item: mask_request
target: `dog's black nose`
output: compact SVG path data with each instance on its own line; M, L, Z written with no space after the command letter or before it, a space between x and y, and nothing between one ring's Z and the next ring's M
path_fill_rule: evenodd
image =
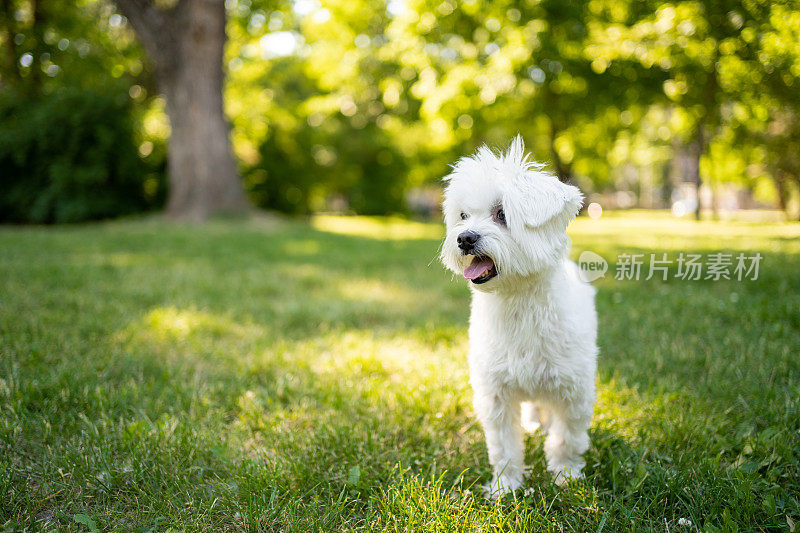
M480 235L472 231L464 231L458 235L457 240L458 246L462 251L467 252L471 251L480 237Z

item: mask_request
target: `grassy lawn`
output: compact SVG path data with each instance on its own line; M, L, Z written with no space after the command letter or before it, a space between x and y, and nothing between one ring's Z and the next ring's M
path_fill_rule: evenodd
M800 224L677 221L663 214L608 214L598 221L581 218L572 225L573 257L589 249L612 261L618 253L741 252L762 252L758 281L615 281L612 272L597 283L600 324L599 392L585 479L559 490L545 473L541 434L528 437L529 489L498 502L483 501L478 485L488 480L489 468L480 427L474 421L465 359L469 293L464 280L454 279L436 262L441 226L392 220L322 217L311 222L219 221L200 227L173 227L150 220L64 227L0 229L0 529L133 531L193 530L292 531L341 530L457 531L790 530L800 517Z

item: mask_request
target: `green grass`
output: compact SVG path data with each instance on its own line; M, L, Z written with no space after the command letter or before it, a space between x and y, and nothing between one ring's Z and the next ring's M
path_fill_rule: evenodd
M0 527L9 530L184 530L305 531L326 530L551 531L691 530L677 520L690 519L694 529L738 531L787 530L800 519L800 225L677 221L659 213L610 214L598 221L581 218L572 225L573 256L590 249L612 260L618 253L760 251L764 256L758 281L615 281L612 274L597 282L600 323L599 393L585 480L559 490L545 473L541 435L529 436L527 451L531 472L526 491L493 503L481 499L477 485L488 480L489 468L480 427L474 422L465 359L469 293L464 280L453 279L436 262L441 226L392 220L322 217L311 222L219 221L200 227L170 226L151 220L64 227L0 229Z

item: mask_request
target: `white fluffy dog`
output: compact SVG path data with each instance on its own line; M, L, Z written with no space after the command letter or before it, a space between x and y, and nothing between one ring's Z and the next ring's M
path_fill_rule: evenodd
M447 230L440 257L447 268L469 279L472 294L469 361L475 409L484 429L489 458L494 470L493 482L486 488L491 497L519 488L523 484L524 464L523 428L532 432L543 423L549 431L545 444L547 467L560 485L570 478L581 476L595 397L596 347L597 323L593 288L579 278L578 267L566 258L570 243L565 229L581 207L582 195L577 188L560 182L525 155L522 140L517 136L506 153L498 155L484 146L473 156L459 159L448 177L443 209Z

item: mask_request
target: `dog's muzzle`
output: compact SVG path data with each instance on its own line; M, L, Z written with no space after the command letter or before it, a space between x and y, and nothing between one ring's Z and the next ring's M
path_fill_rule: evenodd
M480 235L473 231L464 231L458 235L457 240L458 247L462 250L462 253L467 254L473 251L477 242L480 238Z

